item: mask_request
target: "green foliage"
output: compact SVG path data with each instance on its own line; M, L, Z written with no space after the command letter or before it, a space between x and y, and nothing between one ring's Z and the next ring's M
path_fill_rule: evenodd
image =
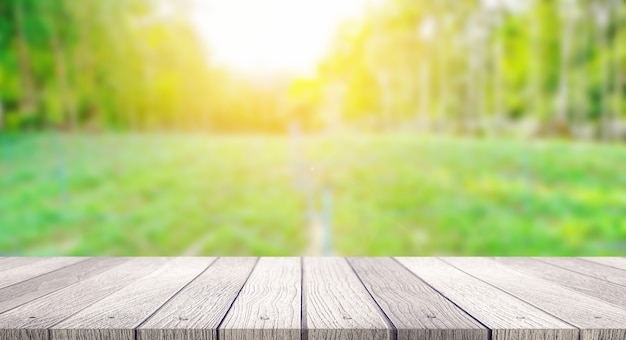
M509 124L537 123L536 134L572 136L589 127L597 138L606 133L604 125L623 126L620 138L626 138L625 110L626 86L626 47L622 46L624 39L626 4L607 0L526 1L524 6L489 7L481 1L388 0L374 6L361 18L350 19L340 27L328 55L320 62L317 74L306 80L277 76L253 80L211 63L211 52L192 25L183 3L170 0L53 1L35 0L5 0L0 3L0 102L4 109L3 126L17 130L37 129L258 131L284 132L295 121L307 130L319 130L331 125L375 125L376 130L403 126L416 121L453 131L480 134L501 132L496 123L505 119ZM163 3L171 5L172 12L163 16L159 9ZM608 19L606 27L597 20L603 13ZM560 93L566 93L565 105L558 101ZM328 119L332 110L339 110L336 119Z
M612 124L620 124L625 119L623 107L626 90L622 31L626 29L624 17L625 5L596 0L568 2L571 8L563 8L565 1L527 1L525 9L486 7L471 1L457 2L389 1L370 13L363 23L355 23L338 36L336 46L325 62L321 78L342 82L346 89L344 116L347 121L374 114L384 114L384 110L373 105L375 100L390 96L392 119L400 122L413 119L440 119L442 114L451 123L479 125L477 130L494 129L492 120L504 118L514 122L527 120L538 121L543 128L537 133L574 136L579 125L592 125L602 134L599 122L603 116L613 116ZM567 132L552 127L560 119L558 102L561 91L566 91ZM598 4L609 18L607 29L593 19ZM426 104L426 118L420 108ZM603 103L609 97L612 105ZM357 105L365 100L367 105Z

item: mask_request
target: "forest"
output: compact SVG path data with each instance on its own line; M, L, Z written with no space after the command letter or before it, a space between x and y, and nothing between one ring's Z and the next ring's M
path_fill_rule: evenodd
M7 255L412 255L624 255L626 248L626 67L626 2L619 0L0 0L0 256Z
M344 128L371 131L389 131L410 129L468 135L525 135L620 141L626 138L626 85L625 3L618 0L482 0L440 0L436 1L396 0L373 2L361 16L342 22L325 57L319 61L314 74L299 77L281 73L252 78L212 62L212 48L200 38L189 16L196 6L194 1L143 0L73 1L4 0L0 5L0 124L5 131L55 130L62 131L181 131L285 133L294 123L310 131ZM160 10L166 2L168 11Z

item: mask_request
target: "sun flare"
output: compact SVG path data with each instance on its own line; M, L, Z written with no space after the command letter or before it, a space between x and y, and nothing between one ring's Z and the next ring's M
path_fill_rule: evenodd
M360 15L372 0L198 0L200 5L194 15L193 20L201 35L211 47L211 60L248 74L283 72L299 74L308 74L313 72L317 63L327 50L335 32L341 21Z

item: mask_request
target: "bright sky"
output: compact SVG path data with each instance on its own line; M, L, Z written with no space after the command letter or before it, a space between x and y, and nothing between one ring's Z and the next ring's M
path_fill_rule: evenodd
M196 0L198 10L194 12L193 20L202 35L210 45L213 60L248 74L261 74L277 72L287 72L305 76L313 72L317 63L327 51L340 21L361 15L369 3L380 0Z

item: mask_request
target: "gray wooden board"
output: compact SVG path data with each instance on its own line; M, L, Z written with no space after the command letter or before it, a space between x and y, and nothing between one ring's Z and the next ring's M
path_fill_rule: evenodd
M301 329L301 259L293 258L261 258L229 311L219 330L219 339L224 340L243 340L266 339L286 340L291 339L300 339Z
M480 258L443 258L444 261L481 280L497 287L571 324L580 328L581 340L626 339L626 311L603 301L572 290L546 280L522 273L492 259Z
M427 283L444 296L492 330L492 340L508 339L545 340L549 339L578 340L579 333L577 328L517 298L463 272L439 259L422 257L423 258L396 258L400 263Z
M135 328L154 313L166 302L180 290L208 267L214 259L210 258L194 258L180 257L171 259L160 268L146 276L86 308L51 328L50 333L53 340L73 340L96 339L135 340Z
M0 275L2 275L1 272L9 269L25 265L46 259L47 258L35 257L5 257L0 260Z
M397 330L397 338L401 340L416 339L462 339L466 340L475 339L482 339L487 340L489 336L488 330L474 319L445 298L393 259L389 258L349 258L350 263L365 286Z
M310 340L323 339L343 340L354 339L375 340L382 339L390 339L392 334L392 328L388 323L383 313L371 297L350 266L344 258L303 258L303 321L304 337Z
M166 258L132 258L118 265L111 259L104 259L114 266L108 270L28 303L11 310L0 315L0 340L43 340L48 339L47 329L105 297L127 285L159 268L166 262Z
M0 288L3 288L53 271L70 265L76 263L87 260L87 258L71 257L55 257L53 258L49 258L42 260L36 260L27 264L6 270L0 272Z
M626 270L619 269L614 267L603 265L599 263L576 258L564 257L543 257L541 258L536 258L537 260L570 270L585 275L626 286Z
M126 260L122 258L90 258L90 259L76 263L48 273L15 284L4 288L0 290L0 313L9 310L27 302L63 288L90 277L97 275Z
M622 285L626 270L620 269L626 260L622 258L559 259L555 258L441 258L260 258L181 258L0 258L0 265L0 311L0 340L171 340L322 339L461 339L466 340L490 338L494 340L573 340L579 332L581 340L626 340L626 286Z
M624 270L626 270L626 258L620 257L582 257L583 260L585 260L616 268Z
M198 339L209 340L217 338L217 329L249 276L257 260L249 257L241 258L218 258L210 267L161 308L138 328L137 333L138 340L194 340Z
M626 309L626 291L625 287L609 282L589 276L584 275L556 266L533 259L529 258L511 257L496 258L497 261L517 270L553 282L557 284L613 304Z

